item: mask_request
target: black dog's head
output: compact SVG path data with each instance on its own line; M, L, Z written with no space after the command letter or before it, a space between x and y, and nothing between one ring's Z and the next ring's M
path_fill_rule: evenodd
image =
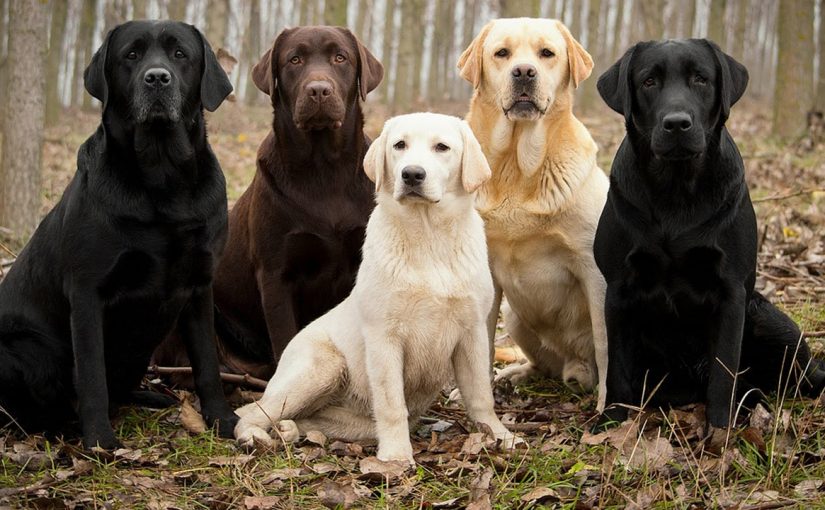
M360 96L362 100L366 98L366 94L377 87L383 76L383 66L360 42L350 31L344 28L319 26L287 29L279 34L270 50L265 53L252 72L253 81L259 89L272 97L273 104L282 99L290 113L297 128L305 130L336 129L342 126L348 107Z
M705 39L690 39L639 43L628 50L625 55L600 77L597 84L600 95L612 109L625 116L627 129L636 131L647 141L653 154L661 160L680 160L701 157L714 137L718 137L733 105L740 99L748 84L748 73L744 66L720 50L717 45Z
M111 30L84 73L85 86L88 92L104 104L104 109L136 124L172 124L190 118L204 107L213 112L232 90L232 86L209 45L196 28L184 23L168 21L131 21L118 26Z

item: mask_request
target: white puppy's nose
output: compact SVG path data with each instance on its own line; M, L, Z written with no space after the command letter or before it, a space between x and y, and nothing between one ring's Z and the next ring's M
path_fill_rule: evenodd
M421 184L426 179L426 172L423 167L416 165L410 165L403 168L401 176L404 183L409 186L416 186Z

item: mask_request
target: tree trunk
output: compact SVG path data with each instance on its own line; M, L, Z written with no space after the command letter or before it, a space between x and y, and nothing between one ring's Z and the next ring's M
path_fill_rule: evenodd
M540 0L500 0L500 14L502 18L525 17L538 17L540 14Z
M367 0L358 0L358 5L355 20L355 34L369 47L372 41L370 36L371 28L371 12L374 7L374 2Z
M62 49L68 11L68 1L55 0L53 4L48 55L46 84L47 88L46 103L46 125L51 126L57 122L61 109L59 90L59 74L61 61L63 57Z
M794 138L800 136L805 132L807 125L806 115L813 105L813 61L811 57L814 53L813 29L814 7L814 0L783 0L779 5L778 34L778 64L773 109L773 133L781 138Z
M146 19L147 13L147 0L133 0L133 11L134 19L139 20Z
M259 1L253 1L252 4L247 28L244 35L244 47L242 52L244 65L241 69L244 74L248 76L255 61L260 55L261 36L260 31L261 25L260 20L261 14ZM252 79L247 79L244 96L245 103L250 105L256 103L259 98L258 90Z
M229 17L229 11L228 0L209 0L209 4L207 10L207 19L206 36L212 47L216 52L219 47L223 47L227 31L227 24Z
M735 14L733 22L734 23L732 36L728 42L731 55L740 62L744 62L745 33L748 10L748 0L736 0L735 6Z
M598 43L601 39L599 23L599 17L601 6L601 0L590 0L587 18L588 29L587 32L587 50L592 52L594 59L595 66L590 78L584 81L581 85L583 89L580 95L581 99L581 106L585 109L591 109L600 104L596 88L597 79L600 73L604 60L598 50L599 46Z
M726 0L710 0L710 11L708 17L708 30L707 34L709 39L716 43L723 48L725 47L725 24L724 22L726 6Z
M5 102L2 98L7 97L7 54L8 32L8 26L5 21L5 14L8 8L8 0L0 0L0 130L3 130L3 122L5 111Z
M0 226L11 230L11 237L21 241L28 237L37 225L40 213L40 182L45 110L45 84L48 24L48 3L23 0L11 0L9 32L8 88L4 134L0 168Z
M814 106L816 111L825 112L825 16L822 11L825 11L825 3L821 3L819 13L818 42L818 47L819 63Z
M413 75L417 74L417 69L413 69L417 44L417 40L420 40L419 31L413 28L420 22L420 15L423 5L423 0L403 0L400 6L402 10L401 26L405 28L401 31L397 56L397 62L393 98L393 111L409 111L414 97Z
M383 41L382 62L384 66L384 77L380 86L381 96L385 105L389 106L390 102L391 92L390 84L392 80L391 71L394 57L393 52L394 24L394 18L396 6L396 0L386 0L383 33Z
M662 38L664 33L664 22L663 18L664 0L639 0L636 4L642 17L644 28L645 39L650 40L657 40Z
M95 50L94 46L94 33L96 13L96 4L95 0L83 0L83 4L81 13L80 24L76 48L76 57L75 76L74 81L76 93L76 97L85 110L92 107L92 97L86 93L83 84L83 74L86 66L88 65Z
M323 20L326 25L347 27L347 20L348 0L328 0L325 3Z

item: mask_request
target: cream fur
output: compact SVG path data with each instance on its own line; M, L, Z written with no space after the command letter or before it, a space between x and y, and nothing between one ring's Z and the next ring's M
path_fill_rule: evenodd
M477 193L477 207L485 221L491 267L497 289L497 299L487 325L491 341L502 290L509 306L504 309L506 328L528 358L527 364L507 367L498 375L517 381L540 372L587 389L599 388L598 409L603 410L607 359L607 344L604 312L605 282L595 263L592 247L599 218L607 197L608 179L596 164L597 147L585 126L572 114L572 96L575 86L590 74L593 61L559 21L522 18L491 21L461 57L462 76L473 76L467 65L481 67L467 119L491 165L493 176ZM530 63L538 69L537 103L547 97L552 101L545 114L534 120L508 120L501 98L510 95L512 65ZM506 61L493 55L505 46L514 56ZM542 48L550 48L556 56L551 59L538 57Z
M329 436L348 439L378 438L378 459L414 462L408 425L428 408L444 386L454 377L463 393L470 418L489 426L508 448L521 441L496 418L489 376L485 320L493 301L493 285L489 268L482 219L474 208L471 190L489 177L489 168L467 124L457 118L433 114L412 114L390 119L365 158L365 170L377 184L376 207L368 223L362 262L352 294L338 306L306 327L289 343L261 400L237 410L241 418L234 432L239 442L250 444L255 438L269 444L272 440L268 431L275 423L284 439L292 440L309 430L320 430ZM407 165L421 165L427 173L422 199L405 195L400 173ZM446 152L433 150L438 142L450 147ZM403 140L407 147L401 151L394 146Z

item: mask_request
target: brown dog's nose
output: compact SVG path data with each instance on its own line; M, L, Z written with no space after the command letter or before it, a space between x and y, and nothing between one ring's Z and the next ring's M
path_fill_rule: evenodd
M323 101L332 94L332 84L326 81L316 80L317 81L312 81L307 84L305 90L311 98L317 101Z
M512 70L512 76L517 79L526 80L531 80L535 78L537 74L537 70L533 65L527 64L521 64L515 66Z

